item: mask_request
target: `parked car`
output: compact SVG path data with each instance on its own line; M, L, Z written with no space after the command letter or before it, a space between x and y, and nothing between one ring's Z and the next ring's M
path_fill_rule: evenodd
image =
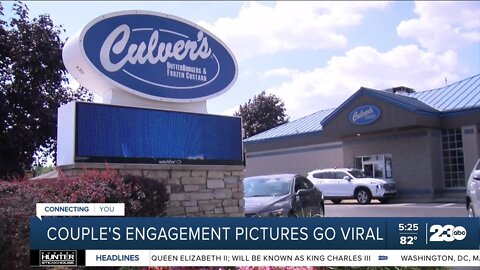
M317 188L321 190L325 198L332 201L333 203L338 204L345 199L356 199L359 204L369 204L372 199L377 199L382 203L386 203L397 194L396 183L392 180L386 180L367 177L363 171L357 169L343 168L336 168L334 169L326 169L316 170L309 172L307 177L314 183Z
M466 190L466 205L469 217L476 217L480 216L480 158L476 164L471 173L467 183Z
M245 209L245 216L250 217L254 216L261 217L323 217L325 213L323 194L304 176L291 174L283 174L281 175L270 175L250 177L244 179Z

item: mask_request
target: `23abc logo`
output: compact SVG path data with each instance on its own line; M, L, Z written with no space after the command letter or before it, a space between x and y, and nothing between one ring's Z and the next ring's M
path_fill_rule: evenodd
M467 236L467 232L465 228L463 226L443 225L432 225L429 230L431 234L429 240L429 241L436 242L451 242L456 240L459 241L463 240Z

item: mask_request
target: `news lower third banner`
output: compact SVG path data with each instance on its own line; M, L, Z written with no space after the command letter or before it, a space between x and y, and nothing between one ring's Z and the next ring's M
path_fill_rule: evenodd
M30 259L32 266L51 266L55 265L72 266L478 266L480 262L480 218L178 218L90 217L31 217L30 222Z

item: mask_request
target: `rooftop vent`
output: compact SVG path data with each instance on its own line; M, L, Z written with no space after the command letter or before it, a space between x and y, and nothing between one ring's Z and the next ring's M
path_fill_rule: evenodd
M395 87L384 90L387 92L401 95L405 95L410 94L415 92L415 90L411 88L403 86L397 86L399 87Z

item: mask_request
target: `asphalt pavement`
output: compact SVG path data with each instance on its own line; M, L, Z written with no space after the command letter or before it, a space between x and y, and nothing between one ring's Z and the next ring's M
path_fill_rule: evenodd
M439 203L435 202L419 203L392 203L382 204L375 200L372 200L372 203L367 205L360 205L354 200L346 200L339 204L334 204L327 200L326 199L325 209L326 217L466 217L467 213L465 205L462 203Z

